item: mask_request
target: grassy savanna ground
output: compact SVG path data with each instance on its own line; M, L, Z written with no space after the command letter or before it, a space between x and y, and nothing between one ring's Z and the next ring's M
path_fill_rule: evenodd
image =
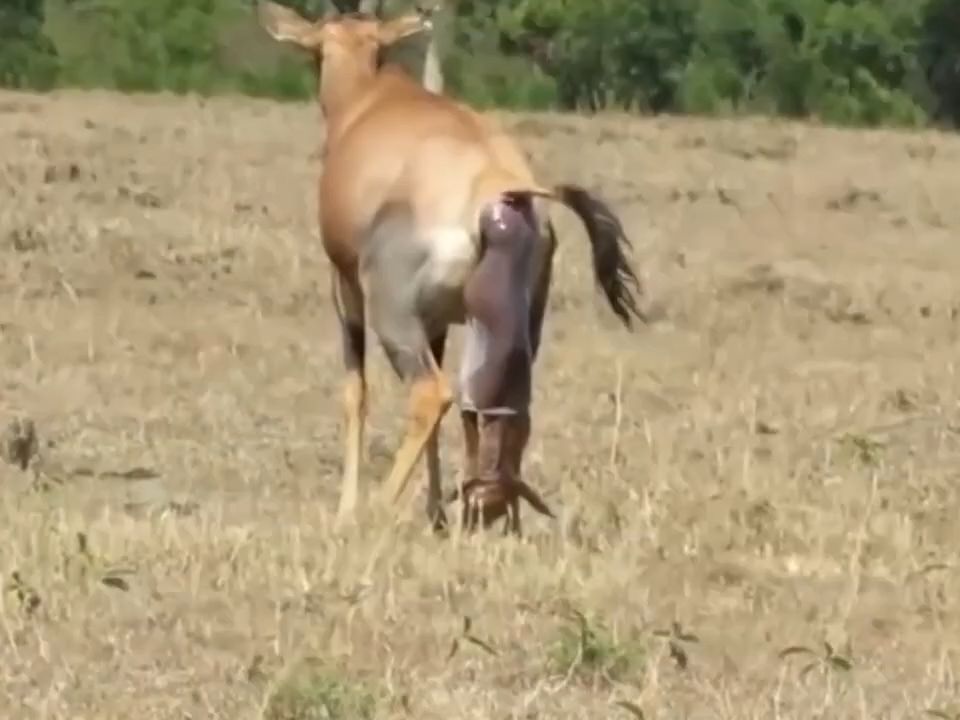
M534 433L525 467L560 517L555 524L525 509L526 538L437 539L423 529L421 468L415 512L392 531L365 505L355 530L340 538L330 528L339 484L341 355L327 292L328 268L316 237L314 190L321 130L315 106L233 100L197 101L64 92L47 97L4 94L0 107L0 420L30 417L39 431L40 453L27 471L0 464L0 704L11 718L630 718L903 718L957 710L960 654L958 328L960 257L960 139L935 133L849 132L773 122L530 116L508 118L546 181L579 180L609 197L630 230L655 323L631 335L619 327L593 289L585 235L571 215L557 211L562 246L536 383ZM375 344L370 359L371 412L363 497L381 481L401 429L405 399ZM445 484L452 486L460 461L460 421L451 413L443 429ZM460 351L455 334L447 366L452 371Z

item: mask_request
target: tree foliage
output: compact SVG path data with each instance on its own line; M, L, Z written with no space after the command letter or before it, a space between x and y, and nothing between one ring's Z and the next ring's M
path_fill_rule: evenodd
M439 23L438 44L448 90L482 106L595 110L612 107L645 111L713 114L746 112L816 118L836 124L960 124L960 0L563 0L458 0ZM0 84L43 89L58 85L113 88L126 91L235 92L293 98L306 98L316 89L311 66L299 53L271 42L254 23L251 0L7 0L0 4ZM423 40L398 48L393 56L415 73L423 66ZM307 15L320 16L331 0L286 0ZM388 14L409 6L413 0L381 0ZM361 0L335 0L340 9L357 9Z
M44 12L43 0L5 0L0 6L0 85L17 88L47 89L55 83L59 70L55 49L43 32Z

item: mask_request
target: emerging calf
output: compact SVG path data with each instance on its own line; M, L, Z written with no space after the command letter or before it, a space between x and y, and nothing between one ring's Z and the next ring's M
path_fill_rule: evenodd
M427 512L436 527L444 524L437 434L440 422L455 396L441 369L448 326L462 323L466 329L459 402L466 442L466 481L459 492L466 526L487 525L508 514L508 528L519 534L519 498L524 498L543 514L553 515L538 494L521 479L521 460L530 432L532 367L538 351L549 290L556 237L544 201L558 201L581 218L591 244L595 276L610 305L629 329L632 315L644 320L632 291L640 285L622 249L629 244L618 219L605 204L578 185L566 184L549 189L539 185L518 146L493 122L463 104L428 91L398 67L379 64L381 51L402 38L432 28L423 11L387 21L359 14L333 15L312 23L284 6L260 0L257 11L262 26L275 40L292 43L313 55L319 71L319 100L327 127L319 191L321 239L332 265L332 293L341 328L347 378L344 395L346 422L342 484L337 516L338 524L352 517L357 501L360 459L366 413L365 328L368 323L376 333L396 374L410 386L408 426L382 490L388 502L400 503L415 464L426 449L428 485Z

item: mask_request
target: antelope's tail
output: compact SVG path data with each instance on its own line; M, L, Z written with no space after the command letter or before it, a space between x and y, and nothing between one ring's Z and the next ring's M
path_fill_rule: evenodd
M636 297L644 294L643 288L627 257L625 250L633 247L618 217L605 202L581 186L567 183L555 186L552 190L534 185L508 192L503 195L518 197L542 197L562 203L576 214L584 225L590 242L594 277L613 311L628 329L632 328L634 317L645 323L650 321L638 305Z

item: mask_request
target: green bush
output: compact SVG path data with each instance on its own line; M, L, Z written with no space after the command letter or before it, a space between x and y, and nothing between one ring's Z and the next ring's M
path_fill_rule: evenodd
M49 89L56 83L60 67L55 47L43 33L44 11L42 0L6 0L0 7L0 85L15 88Z
M929 115L956 122L960 113L960 4L954 0L606 0L579 4L562 0L518 0L499 13L500 29L520 51L547 46L541 65L557 84L560 106L596 109L608 105L650 110L704 113L760 112L797 117L816 116L829 122L863 124L919 124Z

